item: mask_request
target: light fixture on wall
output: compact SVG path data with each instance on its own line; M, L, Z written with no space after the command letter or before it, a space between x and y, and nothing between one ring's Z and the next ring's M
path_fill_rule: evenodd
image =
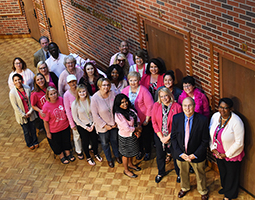
M243 52L246 53L248 49L248 47L246 43L242 43L242 46L241 47Z

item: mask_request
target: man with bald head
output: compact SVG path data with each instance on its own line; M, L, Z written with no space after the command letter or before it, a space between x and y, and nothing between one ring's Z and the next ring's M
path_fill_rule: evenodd
M195 101L190 97L188 97L183 100L182 104L183 112L178 114L173 117L172 130L171 136L172 148L174 156L177 160L177 164L180 169L181 185L181 189L177 196L182 199L190 189L189 170L191 164L195 172L197 181L197 189L200 194L202 200L208 200L208 191L206 185L205 165L207 149L209 141L209 137L208 118L194 111L195 107Z
M129 63L129 66L133 65L134 64L135 64L133 59L133 55L130 53L129 52L129 43L126 41L122 41L120 44L119 48L120 52L117 53L111 57L109 66L111 66L114 62L116 56L120 53L124 54L126 57Z

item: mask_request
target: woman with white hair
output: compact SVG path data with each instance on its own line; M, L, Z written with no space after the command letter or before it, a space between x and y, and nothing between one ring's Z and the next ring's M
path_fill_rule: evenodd
M124 74L126 78L129 72L129 63L125 55L121 53L117 54L116 56L113 64L117 64L123 68Z
M60 96L64 96L62 95L70 88L66 81L67 76L70 74L72 74L76 76L77 80L78 83L79 81L83 75L83 70L78 67L75 67L76 63L76 62L75 58L71 55L69 55L64 58L64 64L66 68L59 76L58 89Z

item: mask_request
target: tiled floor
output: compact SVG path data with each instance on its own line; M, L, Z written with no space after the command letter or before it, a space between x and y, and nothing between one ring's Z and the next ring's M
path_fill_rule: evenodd
M137 172L139 178L131 179L122 174L124 169L122 165L116 164L114 168L109 168L103 152L100 153L104 160L102 163L96 162L96 166L91 166L87 164L85 160L77 160L73 163L66 165L61 164L60 159L54 159L53 154L48 144L44 133L39 133L40 143L40 148L35 150L30 150L26 147L21 127L15 120L14 113L8 98L9 89L7 85L8 76L11 71L12 63L13 58L18 56L24 59L30 69L36 72L33 63L33 53L40 48L39 44L34 40L30 38L22 39L0 39L0 49L1 61L0 76L0 145L0 199L16 199L36 199L55 200L59 199L64 200L77 199L81 200L90 199L133 199L154 200L168 199L166 200L178 199L177 195L181 185L175 182L176 178L174 171L172 171L158 184L154 183L154 179L157 174L157 169L155 156L154 152L154 159L146 162L142 161L139 166L144 170ZM224 196L217 194L220 187L219 180L219 175L207 167L207 184L210 191L210 199L217 200L221 200ZM201 199L196 189L196 182L193 174L191 177L192 190L183 199L190 200ZM238 199L249 200L254 198L241 190ZM173 162L167 165L167 170L173 169Z

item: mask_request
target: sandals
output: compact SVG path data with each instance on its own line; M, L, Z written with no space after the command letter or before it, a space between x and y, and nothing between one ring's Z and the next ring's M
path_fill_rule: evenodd
M77 156L79 160L83 160L84 158L84 157L83 153L78 154L77 152Z
M67 160L65 156L60 159L63 164L69 164L69 160L68 159Z
M76 159L71 153L67 156L66 157L69 161L74 162Z
M103 159L102 158L99 154L94 156L96 157L95 158L100 162L102 162Z
M88 158L90 159L87 159L87 161L89 165L94 166L96 164L92 158Z
M171 160L172 158L172 155L171 154L167 154L166 157L165 161L167 165Z

